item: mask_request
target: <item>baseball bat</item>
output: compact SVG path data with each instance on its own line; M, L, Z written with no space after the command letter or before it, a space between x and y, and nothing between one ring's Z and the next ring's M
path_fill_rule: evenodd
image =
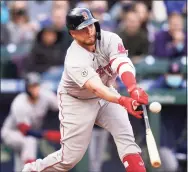
M144 105L142 105L143 110L143 114L145 123L146 131L146 142L147 146L150 159L150 160L152 167L157 168L161 166L161 162L157 147L152 131L150 127L149 121L147 113L146 106Z

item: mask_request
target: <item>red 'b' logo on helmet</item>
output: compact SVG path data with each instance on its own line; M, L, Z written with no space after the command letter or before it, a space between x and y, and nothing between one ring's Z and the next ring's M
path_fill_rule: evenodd
M85 20L87 20L89 18L87 12L83 11L85 12L82 12L82 14Z

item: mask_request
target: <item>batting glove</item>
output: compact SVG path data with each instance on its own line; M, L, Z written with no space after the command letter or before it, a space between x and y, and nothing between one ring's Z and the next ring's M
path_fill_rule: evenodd
M130 89L128 89L128 91L131 97L132 98L138 102L138 103L147 105L148 103L148 96L146 92L141 88L134 86Z
M53 130L47 130L43 132L43 138L47 140L52 142L59 143L61 138L61 135L59 131Z
M128 112L129 113L137 118L140 118L138 119L142 118L141 113L142 115L143 111L135 111L135 110L137 107L138 106L141 104L137 103L137 101L131 98L123 96L121 96L118 101L120 105L122 105Z

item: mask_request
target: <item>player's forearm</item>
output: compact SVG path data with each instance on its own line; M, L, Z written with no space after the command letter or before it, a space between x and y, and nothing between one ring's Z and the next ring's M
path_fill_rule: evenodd
M128 89L128 91L132 89L136 86L135 70L134 66L130 60L129 58L113 58L115 59L111 60L111 66L114 72L117 72L119 76L124 84Z
M102 83L101 79L97 76L95 77L94 77L90 79L85 83L84 87L91 91L92 92L97 96L105 100L110 101L108 102L118 103L118 99L119 99L121 95L114 91L110 90L110 88L109 88Z
M99 88L93 89L93 93L99 97L107 101L115 103L118 103L118 99L122 96L121 95L117 93L112 91L107 87L105 85Z

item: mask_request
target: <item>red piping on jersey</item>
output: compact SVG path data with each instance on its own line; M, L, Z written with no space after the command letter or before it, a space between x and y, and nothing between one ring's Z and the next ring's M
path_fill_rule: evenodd
M61 108L60 113L62 116L64 120L63 112L63 108L62 104L63 102L61 98L62 98L62 93L59 93L60 99L60 106ZM60 142L62 143L62 162L63 160L64 152L63 154L64 148L64 143ZM63 134L62 132L63 136L62 136L64 139L64 127L61 121L62 130L63 128Z
M122 62L118 65L117 69L117 73L119 73L119 71L120 67L124 64L127 64L129 62ZM117 58L113 58L115 59L110 60L110 65L112 65L113 61Z
M25 135L27 132L31 127L28 125L24 123L19 123L17 126L20 131Z
M123 82L126 87L127 85L127 87L129 90L130 91L133 89L131 88L135 88L136 82L136 80L132 72L126 71L124 72L123 72L121 76L120 75L122 82ZM117 69L117 73L119 74L119 70L122 65L127 63L129 62L123 62L119 64ZM113 61L117 58L115 58L111 60L110 63L112 66Z
M129 62L122 62L118 65L117 72L119 75L119 70L121 66L128 63Z
M117 58L113 58L115 59L110 60L110 65L112 65L113 61Z
M61 161L58 162L52 165L47 167L40 172L42 172L47 169L56 165L62 162L63 161L64 153L64 143L62 143L62 157ZM59 93L60 99L60 106L61 108L60 113L62 116L64 120L63 112L62 99L61 100L62 94L63 93ZM62 132L63 136L61 137L64 137L64 127L61 123L61 125L63 129L63 134Z
M31 163L35 161L35 159L29 159L28 161L27 159L24 163L24 164Z

